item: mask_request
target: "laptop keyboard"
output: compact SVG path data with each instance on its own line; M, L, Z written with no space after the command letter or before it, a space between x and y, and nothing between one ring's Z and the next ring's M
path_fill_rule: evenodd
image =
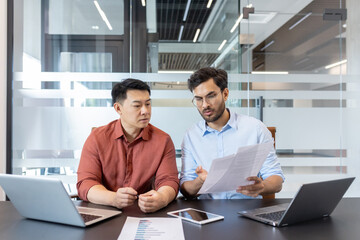
M97 215L93 215L81 213L80 214L83 219L85 223L96 219L100 218L102 217Z
M265 218L263 219L268 219L274 221L279 221L282 217L285 212L285 210L281 211L280 211L268 213L261 214L255 215L258 217Z

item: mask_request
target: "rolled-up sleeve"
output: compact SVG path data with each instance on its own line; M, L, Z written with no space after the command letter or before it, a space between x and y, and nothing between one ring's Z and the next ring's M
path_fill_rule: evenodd
M169 186L173 188L177 195L179 188L179 183L178 172L176 164L176 162L175 147L170 137L170 135L166 141L166 143L161 161L159 166L156 172L155 179L155 188L157 191L160 187L165 186Z
M102 177L101 163L100 160L96 140L94 134L90 134L85 143L83 147L79 165L77 175L78 176L77 183L77 189L79 197L84 200L88 202L87 195L89 189L95 185L101 185Z
M197 178L198 175L197 175L195 171L198 165L195 160L191 153L190 147L191 148L192 146L188 135L187 133L184 137L181 148L181 162L182 162L180 178L180 186L185 182L187 181L191 181Z
M273 146L263 165L260 170L260 174L261 178L265 180L267 178L273 175L277 175L281 177L284 181L285 179L284 175L277 157L276 152L274 147ZM265 125L261 123L258 130L259 136L259 143L274 142L274 141L270 132Z

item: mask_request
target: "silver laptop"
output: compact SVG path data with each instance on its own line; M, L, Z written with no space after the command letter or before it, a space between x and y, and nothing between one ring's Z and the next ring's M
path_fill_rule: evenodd
M8 196L14 206L22 216L27 218L65 224L84 227L114 216L121 214L121 211L100 209L96 208L80 207L76 207L70 198L61 181L57 179L53 179L38 177L31 177L7 174L0 174L0 185Z
M342 179L306 184L302 185L293 199L290 203L276 205L269 207L259 208L251 210L242 211L238 212L243 216L268 224L279 227L300 222L318 218L326 217L330 215L337 205L355 178L354 177Z

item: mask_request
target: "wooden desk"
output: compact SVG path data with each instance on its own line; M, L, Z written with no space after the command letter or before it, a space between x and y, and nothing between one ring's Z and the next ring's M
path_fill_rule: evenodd
M172 203L166 208L161 210L157 213L147 214L142 213L137 206L132 206L124 209L122 215L87 228L81 228L51 223L25 219L19 215L10 202L0 202L0 239L39 239L43 240L48 239L102 239L106 240L117 239L127 216L142 217L167 217L166 212L183 208L191 207L211 212L225 216L224 220L201 226L183 221L184 232L186 240L193 239L276 239L309 240L324 239L328 240L335 239L360 239L360 198L351 198L349 199L342 199L330 218L320 219L281 228L277 228L259 223L242 217L238 216L237 211L275 204L278 203L289 202L289 199L263 200L197 200L191 201L179 200ZM78 205L101 207L97 205L81 202L77 202Z

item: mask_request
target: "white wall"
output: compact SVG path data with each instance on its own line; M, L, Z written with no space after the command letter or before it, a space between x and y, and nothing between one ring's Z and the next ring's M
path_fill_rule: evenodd
M6 45L7 39L7 1L3 0L5 1L0 1L0 173L5 172L6 154L6 69L7 63L6 59L7 53L7 43ZM4 200L4 193L0 190L0 200Z

